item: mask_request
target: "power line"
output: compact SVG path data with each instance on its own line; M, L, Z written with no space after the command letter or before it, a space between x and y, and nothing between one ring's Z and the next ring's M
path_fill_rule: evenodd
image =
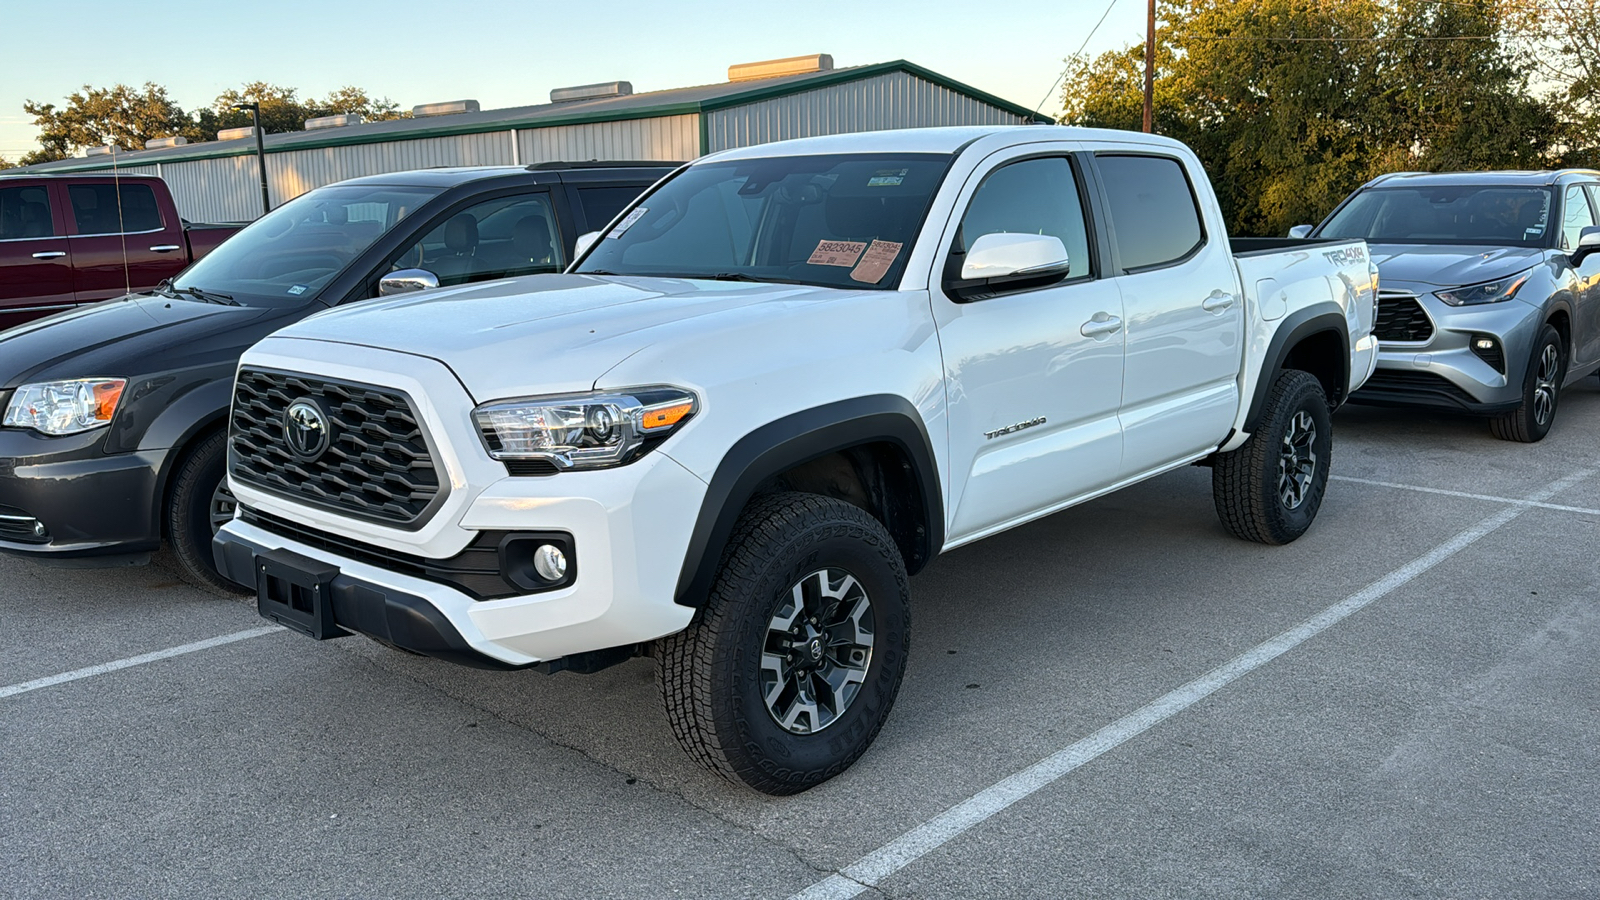
M1096 23L1073 56L1074 58L1081 54L1100 26L1106 19L1116 4L1118 0L1111 0L1100 18ZM1039 111L1054 93L1057 86L1062 82L1070 68L1070 66L1064 68L1044 97L1036 107L1034 112L1036 116Z

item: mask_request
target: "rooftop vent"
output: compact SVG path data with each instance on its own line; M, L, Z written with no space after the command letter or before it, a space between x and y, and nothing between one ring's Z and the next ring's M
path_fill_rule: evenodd
M815 54L811 55L731 65L728 70L728 81L733 82L745 81L833 70L833 61L830 54Z
M144 145L144 149L148 150L165 149L185 145L189 142L185 137L179 136L171 136L147 140Z
M252 126L241 127L219 130L218 135L218 141L229 141L255 137L256 129Z
M124 152L120 146L115 144L105 144L107 145L94 146L86 148L85 153L86 156L92 156L111 155Z
M359 114L349 113L312 118L304 121L304 129L308 131L349 126L362 124L364 118Z
M480 106L477 100L459 100L418 105L413 107L412 113L414 118L419 118L459 114L480 111Z
M630 81L614 81L610 82L558 88L551 91L550 98L552 103L586 100L632 95L633 91Z

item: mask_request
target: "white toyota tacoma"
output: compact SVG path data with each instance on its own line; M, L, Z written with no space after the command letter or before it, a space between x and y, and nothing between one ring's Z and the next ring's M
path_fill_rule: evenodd
M1183 465L1211 465L1216 508L1226 529L1245 539L1280 545L1305 533L1324 498L1332 436L1330 414L1373 370L1376 273L1361 240L1231 242L1198 158L1176 141L1130 133L1034 126L888 131L775 143L706 156L657 184L592 241L566 274L486 282L332 310L279 331L243 355L231 413L229 477L240 511L214 544L220 571L256 590L262 615L320 639L358 632L398 648L475 666L588 672L640 654L654 656L670 724L688 753L713 771L771 794L796 793L840 773L865 751L891 711L910 649L909 578L940 553Z

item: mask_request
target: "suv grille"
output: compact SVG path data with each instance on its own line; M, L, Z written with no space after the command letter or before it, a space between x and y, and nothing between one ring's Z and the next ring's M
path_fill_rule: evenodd
M1401 342L1420 342L1428 340L1433 335L1433 325L1415 295L1409 293L1380 291L1373 333L1380 341Z
M413 409L404 394L376 387L254 369L243 369L236 382L230 432L230 473L241 481L304 502L358 518L403 526L415 526L441 494L439 475ZM325 447L291 447L289 406L308 399L325 419Z

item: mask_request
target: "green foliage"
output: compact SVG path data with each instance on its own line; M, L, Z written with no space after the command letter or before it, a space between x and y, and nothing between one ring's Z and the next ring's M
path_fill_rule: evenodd
M1496 3L1484 0L1234 0L1181 0L1167 3L1158 26L1159 53L1153 102L1155 130L1190 144L1208 168L1231 228L1239 234L1283 234L1291 225L1319 221L1341 198L1370 178L1389 171L1539 167L1556 137L1556 121L1547 105L1528 95L1527 66L1504 48L1507 23ZM1142 116L1142 47L1134 46L1073 63L1064 96L1065 122L1138 130Z
M298 99L296 89L258 82L221 93L208 108L187 112L171 99L164 87L148 82L140 89L121 84L106 88L85 87L69 96L64 106L28 100L23 106L40 130L41 149L21 157L24 165L70 157L83 148L113 143L127 150L141 150L147 140L179 135L193 142L215 140L219 130L251 125L250 112L232 109L237 102L260 102L262 121L267 134L302 130L305 119L343 113L359 113L369 120L384 120L410 116L387 98L371 98L364 89L349 85L334 91L324 99Z
M15 167L17 164L10 161L4 157L0 155L0 170L2 170Z

